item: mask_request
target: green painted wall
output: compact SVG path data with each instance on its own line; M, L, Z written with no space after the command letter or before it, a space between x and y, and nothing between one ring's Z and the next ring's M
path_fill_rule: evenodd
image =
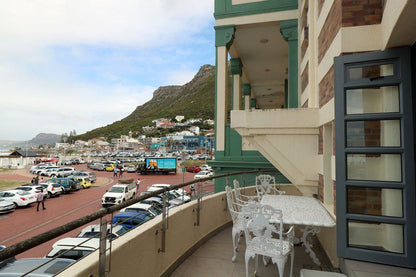
M277 171L271 175L274 175L278 183L290 183L290 181L279 172L275 168L272 164L257 151L242 151L242 137L234 130L230 128L229 124L227 124L225 132L226 141L225 142L225 151L215 151L215 160L208 162L213 169L216 175L224 174L233 172L244 171L249 171L259 169L266 169L275 170ZM232 176L228 181L231 181L231 185L233 179L239 179L240 184L253 185L255 184L255 178L256 174L249 174L242 176ZM223 179L215 179L215 192L224 191L227 181L224 177Z
M292 10L298 8L298 0L268 0L257 2L244 4L232 5L232 0L215 0L215 10L214 15L215 19L219 19L240 16L266 13L279 11Z

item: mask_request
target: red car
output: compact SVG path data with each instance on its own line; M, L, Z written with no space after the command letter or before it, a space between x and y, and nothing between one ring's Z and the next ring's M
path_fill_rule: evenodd
M187 168L186 169L187 172L197 173L201 171L201 168L195 166L192 166Z

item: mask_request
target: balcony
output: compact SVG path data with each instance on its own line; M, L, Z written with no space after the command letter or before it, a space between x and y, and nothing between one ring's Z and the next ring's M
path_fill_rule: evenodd
M309 108L307 109L284 109L262 110L250 109L252 110L233 110L231 113L231 128L237 131L243 138L249 148L257 150L266 158L305 195L309 196L315 193L318 181L318 138L319 134L318 123L318 109Z

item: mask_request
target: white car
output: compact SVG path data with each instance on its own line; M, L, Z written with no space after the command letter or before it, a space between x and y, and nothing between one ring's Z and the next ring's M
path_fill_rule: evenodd
M80 233L76 236L78 237L83 238L99 238L100 236L100 226L101 225L98 224L94 225L90 225L82 229ZM107 224L107 238L114 239L124 234L129 231L128 229L121 225L113 226L112 230L111 228L111 224Z
M43 186L39 185L25 185L15 188L15 190L18 190L30 192L36 195L36 194L42 190L42 192L44 196L44 198L46 198L48 197L48 193L47 192L44 188Z
M46 258L52 258L56 257L77 260L82 258L82 257L87 255L99 248L99 242L100 244L99 238L68 238L70 237L59 240L53 244L52 249L46 256Z
M141 212L143 211L151 213L154 216L156 216L162 213L162 209L155 205L153 205L142 203L138 202L140 203L136 203L129 206L120 210L120 212Z
M178 198L184 202L189 202L191 199L187 194L185 190L181 189L179 189L175 190L169 191L173 194ZM148 187L147 191L151 191L151 192L168 187L169 188L173 185L169 184L154 184L149 187Z
M11 201L4 198L0 198L0 214L4 213L8 213L14 211L16 207L16 205Z
M206 164L200 166L202 172L203 171L212 171L212 167Z
M202 171L198 172L195 176L194 174L194 180L195 180L208 177L212 177L213 175L214 174L210 171Z
M12 202L17 206L21 207L23 206L27 206L35 202L36 202L36 195L33 193L25 191L19 190L6 190L8 191L4 191L0 192L0 197L4 198Z
M41 183L38 185L42 186L47 193L47 196L48 198L55 197L59 196L65 192L64 188L59 184L55 183L51 183L47 182L49 183Z

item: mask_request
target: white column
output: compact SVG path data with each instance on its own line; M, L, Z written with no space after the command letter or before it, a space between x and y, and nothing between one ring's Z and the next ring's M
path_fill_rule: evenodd
M226 115L227 99L228 77L227 54L227 50L226 46L219 46L216 48L217 54L217 77L216 114L217 118L216 123L216 151L224 151L225 147L225 131Z

